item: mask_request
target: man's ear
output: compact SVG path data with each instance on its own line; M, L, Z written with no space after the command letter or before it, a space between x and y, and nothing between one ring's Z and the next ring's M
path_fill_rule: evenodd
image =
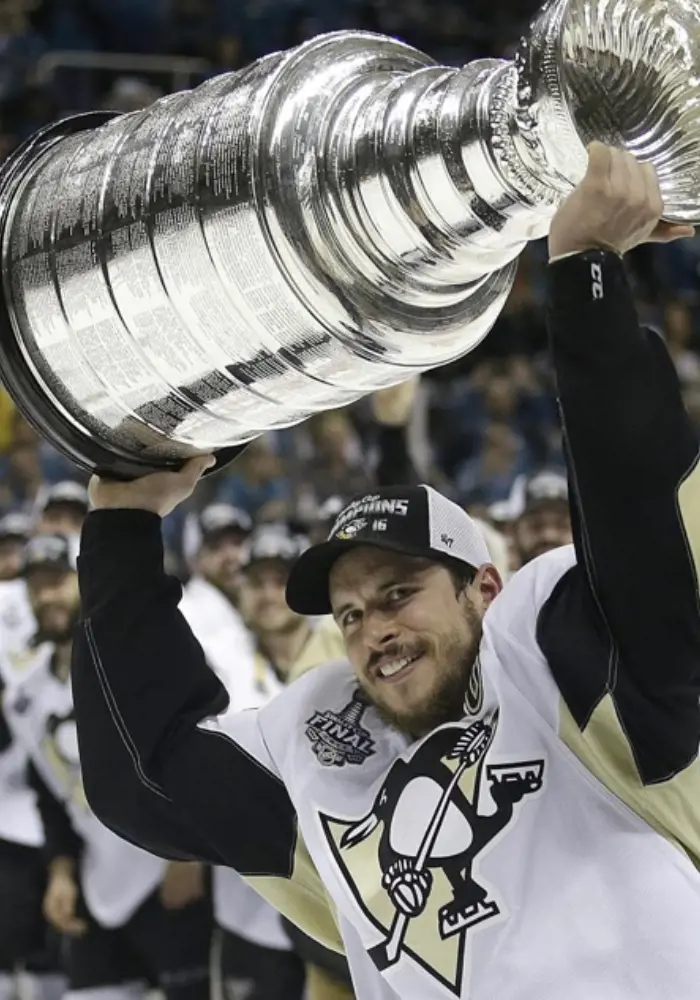
M469 589L470 595L481 607L484 613L493 601L503 589L503 581L497 569L493 564L487 563L480 566Z

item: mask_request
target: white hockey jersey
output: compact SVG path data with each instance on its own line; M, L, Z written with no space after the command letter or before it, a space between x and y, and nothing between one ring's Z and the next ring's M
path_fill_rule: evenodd
M45 643L35 649L13 654L1 653L3 676L15 677L15 681L6 688L4 706L7 723L18 744L28 755L41 778L55 798L62 802L74 829L84 843L80 862L81 884L88 909L99 923L106 927L121 926L163 879L166 862L123 840L102 824L87 805L83 791L70 683L61 681L51 669L53 645Z
M254 641L237 611L219 590L201 577L195 576L185 587L180 609L202 645L209 663L227 689L231 703L230 711L256 708L265 703L282 688L271 669L260 663L260 657L255 653ZM245 939L263 947L285 950L291 950L291 944L282 924L279 913L231 868L213 867L212 886L215 919L219 925Z
M12 735L3 716L2 706L0 704L0 839L30 847L40 847L43 843L43 830L34 792L29 785L27 779L28 754L24 748Z
M576 554L566 549L534 561L512 579L486 613L479 668L469 688L464 717L413 742L387 725L361 696L348 663L312 671L259 710L202 722L223 709L223 694L177 608L178 586L164 574L160 524L149 512L106 510L90 513L83 532L80 578L84 619L73 672L88 795L102 819L150 848L234 866L314 937L346 949L359 997L368 1000L697 1000L700 990L700 598L700 457L672 360L659 335L639 327L623 263L616 253L594 250L556 260L548 267L547 322L570 476L570 499ZM453 539L449 530L440 539L448 553ZM114 793L104 777L118 774Z
M211 731L223 730L286 787L299 820L293 879L307 888L316 880L318 897L328 894L345 943L359 997L441 1000L457 995L472 1000L630 1000L692 1000L700 982L700 954L695 943L700 920L700 874L687 855L654 829L665 801L637 779L619 796L610 789L632 776L621 744L598 779L565 743L566 709L535 638L537 609L575 559L569 548L536 561L514 579L486 616L479 690L474 692L473 714L414 743L385 725L360 697L349 665L342 662L311 672L259 712L225 717L207 724ZM293 916L310 918L312 908L295 900L289 882L254 877L250 881ZM625 803L648 795L647 822Z
M200 576L193 576L184 588L180 609L204 649L209 665L217 674L229 693L232 711L242 710L261 703L255 688L254 642L238 611L218 588Z
M36 628L35 618L29 600L26 584L23 579L0 581L0 649L18 649L25 648L27 643L31 638Z
M35 627L34 617L29 603L24 580L0 582L0 649L6 651L0 657L0 838L26 846L39 847L44 843L43 830L35 795L27 780L28 753L13 735L3 714L3 704L12 688L21 681L33 657L22 652Z

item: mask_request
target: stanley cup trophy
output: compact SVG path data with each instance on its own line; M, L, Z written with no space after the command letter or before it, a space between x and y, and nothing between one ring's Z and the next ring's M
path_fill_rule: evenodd
M0 218L3 286L0 320L0 373L20 409L41 433L84 468L124 478L178 465L193 453L216 452L221 465L254 437L454 360L478 345L496 320L509 294L519 253L528 241L546 235L555 208L585 172L587 143L595 139L626 148L656 166L669 220L700 222L700 5L692 0L553 0L536 18L514 61L478 60L460 69L448 68L392 38L349 31L323 36L130 114L77 116L38 133L7 163L0 179Z

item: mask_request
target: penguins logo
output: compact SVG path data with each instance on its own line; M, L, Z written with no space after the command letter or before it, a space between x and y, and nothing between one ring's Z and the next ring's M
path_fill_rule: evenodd
M468 939L476 927L504 914L494 891L481 883L475 870L478 859L511 824L518 803L542 789L544 760L528 760L486 765L486 755L496 733L497 713L488 720L476 720L467 726L452 724L435 731L419 746L409 760L400 759L391 766L368 814L353 822L324 815L320 817L333 857L362 911L384 937L369 953L380 972L394 966L406 953L453 993L462 995Z
M334 537L343 540L348 540L352 538L365 528L368 523L367 519L359 518L350 522L341 529Z

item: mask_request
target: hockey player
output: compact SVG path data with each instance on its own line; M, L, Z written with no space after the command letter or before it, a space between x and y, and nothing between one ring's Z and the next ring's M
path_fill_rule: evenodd
M84 620L76 650L75 693L88 796L105 822L153 850L232 865L318 938L331 944L339 930L360 998L506 1000L696 1000L700 975L697 928L700 923L700 673L700 613L697 566L700 555L698 443L682 404L677 375L661 338L639 327L621 256L641 241L689 236L693 230L661 221L663 205L655 172L623 151L592 144L586 176L552 218L549 241L548 326L569 458L575 543L533 560L503 589L475 526L465 513L428 487L380 490L343 510L327 542L305 551L288 581L288 601L299 614L332 612L344 636L348 660L311 672L261 709L217 719L227 700L178 610L179 586L163 574L159 518L190 493L208 458L194 459L179 473L161 473L129 484L95 481L82 543L81 574Z
M240 679L249 672L238 667L238 660L242 657L252 661L252 648L249 635L238 610L238 576L245 542L252 529L251 519L244 511L224 502L207 505L199 514L190 514L185 522L184 547L188 561L193 571L192 576L184 588L181 610L203 647L209 664L218 674L230 693L235 691ZM233 705L238 708L250 707L246 699Z
M22 971L31 975L33 991L38 1000L59 1000L65 989L65 978L60 968L58 940L51 935L42 913L42 902L46 886L46 873L43 855L44 834L34 792L29 783L29 759L24 747L12 736L0 701L0 1000L10 1000L19 995L18 974ZM0 676L0 696L4 699L13 681L6 676Z
M42 913L42 902L46 884L46 873L43 853L44 835L35 795L29 783L29 760L26 751L12 735L4 715L2 704L15 683L21 680L27 663L26 646L36 627L24 580L21 576L22 554L31 533L31 519L19 513L10 513L0 519L0 646L4 652L0 659L0 1000L8 1000L21 992L19 973L26 975L33 991L42 1000L61 997L65 988L65 978L60 967L59 938L50 932Z
M139 996L146 982L158 982L168 1000L209 1000L208 956L211 935L208 903L169 911L160 900L160 887L166 873L166 863L115 835L96 818L85 801L78 758L69 669L72 635L78 612L78 590L74 548L65 536L46 534L27 542L22 567L37 628L33 641L22 649L3 650L2 675L16 678L5 690L4 711L13 740L28 754L44 832L48 879L43 910L53 926L68 939L66 962L70 992L92 1000Z
M303 670L337 658L342 648L342 637L333 622L310 620L291 611L285 602L285 587L292 565L308 544L304 536L294 535L284 523L263 524L252 533L243 551L238 591L239 606L250 635L250 648L242 647L236 656L229 645L229 670L219 674L237 708L261 707L280 691L294 669ZM309 993L315 999L340 1000L347 995L342 986L343 960L324 952L284 924L278 912L231 869L218 867L213 872L215 914L220 930L215 965L226 1000L234 1000L243 993L252 1000L298 1000L304 994L304 968L292 945L298 945L302 954L315 960L310 972Z

